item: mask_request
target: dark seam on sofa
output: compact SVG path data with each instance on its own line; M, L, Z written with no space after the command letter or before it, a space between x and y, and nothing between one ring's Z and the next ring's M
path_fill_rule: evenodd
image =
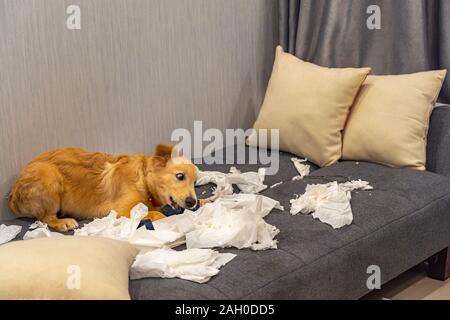
M350 242L344 246L334 250L321 256L307 264L300 267L296 269L292 270L292 272L296 272L308 266L315 264L320 260L327 256L346 248L351 245L364 239L372 236L377 233L381 230L390 226L391 224L396 223L405 218L412 216L438 201L442 200L445 197L449 197L450 193L442 196L428 203L424 206L402 217L398 218L394 220L388 224L381 227L367 235L360 238L354 240ZM288 275L284 275L270 281L261 287L256 290L261 290L269 285L274 282L287 276ZM253 293L250 293L238 298L239 299L244 299Z

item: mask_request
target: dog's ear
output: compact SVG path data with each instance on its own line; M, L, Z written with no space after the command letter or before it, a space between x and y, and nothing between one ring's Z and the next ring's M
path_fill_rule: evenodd
M159 166L165 166L166 164L172 157L174 149L174 146L170 145L158 144L153 155L154 158L156 159Z
M156 147L154 154L154 156L161 157L166 157L169 159L171 158L174 147L175 146L170 145L160 144L159 143Z

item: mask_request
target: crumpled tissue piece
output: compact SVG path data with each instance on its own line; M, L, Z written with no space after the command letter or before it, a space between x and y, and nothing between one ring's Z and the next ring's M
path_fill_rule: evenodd
M305 159L301 159L293 157L291 160L293 163L299 175L293 177L292 180L302 180L304 177L309 175L310 173L310 165L305 164L303 163L307 161L306 157Z
M258 193L266 189L267 187L264 183L265 173L265 169L263 168L258 169L258 172L247 172L243 173L234 167L230 167L230 173L224 173L216 171L202 171L198 170L197 176L196 187L210 183L216 184L216 188L214 189L213 194L208 200L212 201L222 196L233 194L233 184L235 184L242 192L251 194Z
M354 180L347 182L338 184L336 181L324 184L311 184L306 186L305 193L296 199L290 200L291 206L290 213L294 215L300 212L304 214L312 214L314 218L318 219L322 222L330 225L335 229L351 224L353 220L353 216L350 202L351 196L351 191L358 189L363 190L370 190L374 188L366 181L358 180Z
M373 188L369 183L369 182L359 179L357 180L352 180L344 183L340 183L340 187L346 191L361 190L365 191L369 190L373 190Z
M170 278L178 277L179 278L192 281L199 283L204 283L219 272L219 268L233 259L237 255L229 253L218 253L217 251L209 249L188 249L181 251L177 251L167 248L163 248L138 255L130 270L130 279L137 279L149 277Z
M232 184L227 181L227 174L221 172L215 171L202 171L198 170L197 175L196 186L201 186L210 183L217 185L213 191L213 195L207 199L212 201L219 197L223 195L229 195L233 194L233 188Z
M283 184L283 182L281 181L279 182L278 182L270 186L269 188L271 188L271 189L279 186Z
M184 237L184 234L168 230L147 230L143 225L140 229L138 227L142 219L148 215L148 208L144 204L140 203L131 209L130 218L122 217L117 218L118 213L112 210L108 216L101 218L95 220L74 231L74 236L101 236L123 241L127 241L135 246L142 251L167 246L174 247L174 242Z
M49 230L47 224L37 220L29 226L29 231L26 232L23 237L23 240L29 240L39 238L47 237L64 236L64 235L58 232L54 232Z
M155 230L171 230L175 232L186 232L186 248L193 248L234 247L239 249L246 248L250 248L254 250L263 250L277 247L277 241L273 238L280 232L277 228L265 222L263 218L273 209L283 210L278 201L272 199L261 195L247 194L233 194L235 195L224 196L211 203L206 204L200 208L194 213L186 209L184 214L171 216L164 219L158 220L153 223Z
M227 176L228 183L236 184L239 189L244 193L254 194L262 191L266 189L268 185L264 185L265 172L265 168L259 168L257 172L247 172L243 173L234 167L230 167L230 172Z
M0 245L9 242L15 238L21 231L23 227L16 225L11 225L7 226L3 224L1 225L0 226Z

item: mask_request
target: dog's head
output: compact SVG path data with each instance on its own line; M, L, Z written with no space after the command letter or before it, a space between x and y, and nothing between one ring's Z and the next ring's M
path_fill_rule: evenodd
M162 206L169 205L175 208L184 208L191 209L197 206L197 200L195 192L195 183L197 176L197 168L191 161L181 156L173 146L169 145L157 145L156 149L149 162L150 168L147 168L147 185L149 189L161 204Z

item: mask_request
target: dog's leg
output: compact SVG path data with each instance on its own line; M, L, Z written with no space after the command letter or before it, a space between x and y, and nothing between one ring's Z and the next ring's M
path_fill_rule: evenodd
M28 166L20 175L13 188L9 197L9 206L14 213L20 217L33 217L45 223L50 227L61 232L70 230L79 226L76 220L68 218L64 219L58 219L56 215L60 208L61 199L60 195L62 191L61 180L59 172L54 166L43 163L35 163Z
M164 214L158 211L149 211L147 215L143 220L148 220L155 221L167 217Z
M78 224L76 220L71 218L57 218L56 214L50 214L46 215L42 218L39 220L45 223L50 227L60 232L63 232L78 228Z
M131 209L140 202L145 203L145 200L138 196L129 195L114 206L115 210L119 213L120 216L124 216L129 218L130 216ZM164 214L158 211L150 210L147 215L147 216L142 219L145 220L149 220L153 221L161 219L166 217Z

